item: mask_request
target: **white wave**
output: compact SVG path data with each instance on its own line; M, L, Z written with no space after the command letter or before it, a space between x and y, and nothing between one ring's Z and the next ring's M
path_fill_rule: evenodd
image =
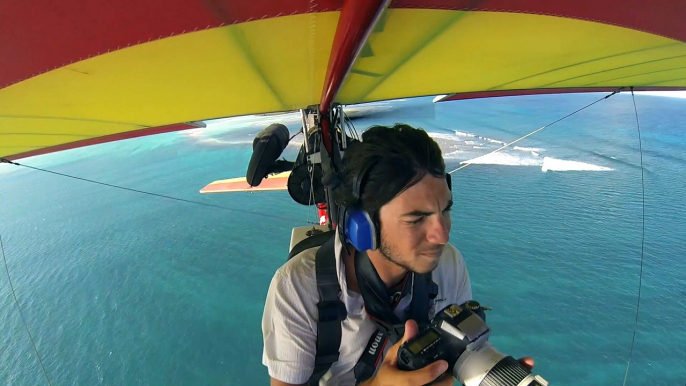
M524 147L514 146L513 149L516 150L527 152L538 152L545 151L545 149L539 148L528 147Z
M487 149L487 147L481 146L474 146L471 148L476 149Z
M216 146L221 146L242 145L251 144L254 142L251 140L247 141L241 140L224 140L216 138L206 138L202 139L198 139L195 143L199 145Z
M540 160L527 157L523 157L506 153L499 152L489 154L469 160L460 162L463 164L480 164L497 165L520 166L538 166L542 164Z
M549 157L544 157L542 167L542 172L551 171L610 171L615 170L607 167L576 161L562 160Z
M436 139L440 139L450 141L459 141L460 139L455 137L454 135L449 134L437 133L433 133L429 132L428 135L433 138Z
M474 141L465 141L464 143L467 145L474 145L477 143Z
M240 145L252 145L254 140L225 140L217 138L195 138L195 144L203 146L216 147L226 147ZM290 141L287 146L291 146L298 147L302 146L302 141L294 140Z
M486 137L481 137L485 140L492 143L496 143L498 144L505 145L508 143L506 142L505 142Z
M536 157L538 157L540 154L534 151L531 151L531 154Z
M447 159L453 159L458 158L458 155L464 152L460 150L456 150L448 153L446 153L444 154L444 158Z
M472 137L476 137L476 135L474 134L461 132L459 131L455 131L455 134L459 136Z

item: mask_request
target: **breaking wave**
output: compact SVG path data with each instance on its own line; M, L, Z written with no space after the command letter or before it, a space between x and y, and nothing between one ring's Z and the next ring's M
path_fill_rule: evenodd
M534 158L515 155L502 152L489 154L466 161L462 161L461 164L465 164L467 163L471 164L494 165L523 166L538 166L543 163L539 160Z
M562 160L549 157L544 157L542 166L541 170L544 172L549 171L611 171L615 169L606 167L582 162L576 161Z
M546 149L529 147L523 147L515 146L514 145L513 150L517 150L527 152L540 152L545 150Z
M497 153L489 154L465 161L460 162L461 164L490 165L519 166L540 166L542 172L553 171L611 171L615 169L607 167L583 162L557 159L550 157L539 158L522 156L501 152Z

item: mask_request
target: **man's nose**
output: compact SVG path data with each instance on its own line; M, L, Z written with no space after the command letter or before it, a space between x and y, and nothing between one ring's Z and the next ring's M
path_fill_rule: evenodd
M432 221L427 237L428 241L433 244L446 244L449 239L449 219L444 216L438 216Z

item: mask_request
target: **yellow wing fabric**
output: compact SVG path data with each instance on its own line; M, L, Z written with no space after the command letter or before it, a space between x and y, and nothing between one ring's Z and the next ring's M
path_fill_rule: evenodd
M597 22L535 14L473 11L390 9L386 14L382 26L372 33L366 44L372 55L358 57L337 99L342 103L355 103L412 96L491 91L491 95L498 95L498 91L578 88L589 89L607 87L667 87L684 88L686 84L686 43L671 38Z

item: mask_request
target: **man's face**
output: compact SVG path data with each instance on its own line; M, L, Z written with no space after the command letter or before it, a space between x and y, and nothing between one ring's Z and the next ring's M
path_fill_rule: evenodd
M452 204L452 196L444 177L437 177L427 174L418 183L406 190L382 207L379 212L381 227L381 244L379 250L389 260L406 269L420 274L430 272L437 266L445 244L448 242L451 225L450 208Z

